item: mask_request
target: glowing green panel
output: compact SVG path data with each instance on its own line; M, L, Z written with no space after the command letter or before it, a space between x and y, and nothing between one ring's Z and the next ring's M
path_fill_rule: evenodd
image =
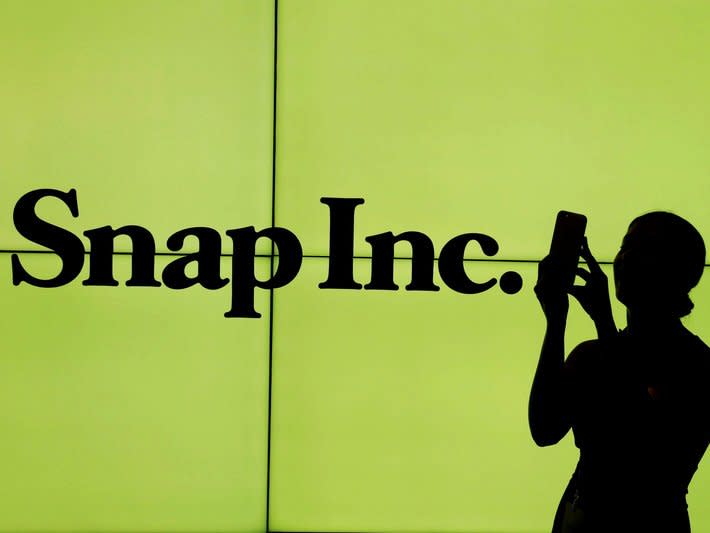
M556 447L540 449L534 445L527 426L527 401L544 331L544 318L533 293L537 265L516 263L468 263L470 278L483 281L509 270L518 271L525 279L521 293L506 296L497 286L480 295L461 295L443 286L440 292L318 290L315 286L327 276L327 260L307 259L297 280L276 293L273 374L271 524L275 529L305 531L549 531L559 498L576 464L577 452L569 435ZM710 494L710 469L703 464L691 491L691 512L698 531L709 531L710 512L702 503ZM571 306L566 345L567 352L580 341L596 336L590 321L575 301ZM697 303L698 334L710 339L707 304ZM396 281L402 288L409 280L409 261L396 262ZM369 260L356 261L356 281L369 281ZM616 325L625 326L623 307L615 301ZM710 301L709 288L695 294L696 302Z
M631 218L649 209L671 209L690 219L703 234L710 235L707 129L710 85L710 37L704 23L710 16L710 2L657 2L604 0L597 2L502 2L495 0L413 0L334 2L327 0L285 0L279 3L279 86L277 223L297 230L310 254L324 254L328 243L328 210L318 202L321 196L364 197L367 203L357 209L357 255L370 255L364 236L385 231L419 230L429 233L439 249L452 235L468 231L488 233L500 242L499 258L541 258L545 253L557 209L585 212L590 218L588 234L601 259L611 259ZM482 257L473 247L468 256Z
M268 366L268 320L231 320L223 318L229 299L229 288L211 292L196 286L179 292L160 287L84 287L79 282L49 290L10 283L8 254L0 254L0 298L12 311L2 314L3 355L0 359L0 467L0 531L218 531L251 532L264 530L266 491ZM59 265L53 256L23 254L21 260L34 274L52 275ZM116 259L116 279L127 280L128 259ZM257 307L268 316L268 293L263 291L256 296ZM259 275L266 276L268 260L258 260ZM165 257L157 261L157 270L166 264ZM223 261L223 273L229 272L229 265Z
M53 199L40 204L39 212L56 224L78 231L102 225L142 224L155 233L159 249L166 250L166 237L182 227L200 225L223 229L253 225L259 227L270 226L273 74L273 2L244 0L188 2L71 0L59 2L5 1L0 6L0 114L2 125L0 129L0 248L37 249L13 230L12 209L19 196L35 188L77 189L80 217L73 220L66 207ZM126 242L117 241L117 249L128 249ZM231 241L224 242L224 250L231 250Z

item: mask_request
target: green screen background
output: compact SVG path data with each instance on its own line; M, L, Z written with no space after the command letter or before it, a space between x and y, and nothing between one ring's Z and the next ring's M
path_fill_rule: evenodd
M586 213L590 247L599 260L611 262L631 218L651 209L675 210L710 236L708 121L708 4L704 2L363 1L289 0L273 1L0 1L0 296L7 305L0 328L4 342L0 372L0 531L265 531L306 531L411 531L546 532L577 457L570 435L552 448L536 448L527 430L527 399L545 324L533 293L537 261L546 254L557 209ZM138 224L151 230L161 253L171 232L193 225L227 228L283 226L297 233L306 256L297 279L272 293L257 291L258 320L224 318L232 290L83 287L86 270L70 285L50 290L11 284L10 253L17 250L30 273L55 276L60 261L23 239L12 226L12 207L22 194L40 187L77 190L80 217L73 220L59 201L46 200L38 213L77 234L96 226ZM318 290L327 275L328 213L321 196L362 197L355 224L355 280L369 282L368 234L417 230L430 235L438 252L449 238L464 232L486 232L501 244L493 262L472 245L467 251L469 276L481 281L515 269L525 280L521 293L506 296L497 286L481 295L461 295L444 287L437 293ZM694 532L710 533L710 470L704 460L691 485L688 500ZM684 323L699 336L710 340L710 284L705 280L690 294L697 306ZM587 316L572 303L566 349L595 334ZM400 288L409 282L410 260L400 259L394 269ZM129 260L123 255L115 259L116 279L128 279ZM230 276L231 240L223 239L223 276ZM269 257L256 260L259 276L268 277ZM615 302L617 326L625 325L623 307ZM117 239L116 250L130 250L127 240ZM269 242L259 242L259 253L269 254ZM160 256L156 273L172 258Z

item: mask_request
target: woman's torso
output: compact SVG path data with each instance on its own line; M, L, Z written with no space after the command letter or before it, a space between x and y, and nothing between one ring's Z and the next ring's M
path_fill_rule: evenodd
M664 516L675 515L686 509L685 497L689 483L708 444L708 402L705 385L710 365L710 350L700 339L684 329L672 337L650 342L632 336L626 329L606 342L598 341L576 361L569 391L569 406L575 443L580 450L580 458L575 475L577 505L593 515L614 514L632 508L642 512L644 517L656 516L659 521Z

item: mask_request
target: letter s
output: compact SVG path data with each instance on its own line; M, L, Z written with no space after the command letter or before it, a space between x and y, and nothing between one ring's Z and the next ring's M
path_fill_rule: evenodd
M62 259L62 267L60 272L56 277L46 280L33 277L24 269L17 254L11 254L13 285L17 286L23 282L39 287L57 287L67 284L77 277L83 266L85 250L81 241L78 237L69 231L41 219L35 214L35 206L40 199L49 196L56 197L66 204L74 218L79 216L75 189L65 192L53 189L38 189L23 195L16 204L13 213L13 219L15 227L22 236L33 242L46 247L55 252Z

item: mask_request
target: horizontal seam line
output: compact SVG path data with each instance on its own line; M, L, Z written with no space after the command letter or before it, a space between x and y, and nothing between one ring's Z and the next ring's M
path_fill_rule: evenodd
M539 263L541 260L529 259L501 258L462 258L466 262L507 262L530 263ZM56 255L56 252L47 250L22 250L0 249L0 253L15 254L47 254ZM155 252L154 256L183 257L191 255L197 252ZM303 254L302 258L329 259L329 255L309 254ZM127 256L132 255L132 252L120 251L115 251L112 255ZM272 254L255 254L254 258L270 258ZM352 259L372 259L372 256L362 256L354 255ZM412 260L412 257L404 257L396 256L392 259L399 260ZM611 265L614 261L598 261L599 264L606 264ZM221 253L219 257L232 257L232 254ZM85 251L83 255L90 255L90 251ZM274 254L274 257L279 257L279 254ZM433 259L438 262L438 256ZM705 267L710 266L710 264L704 264Z

